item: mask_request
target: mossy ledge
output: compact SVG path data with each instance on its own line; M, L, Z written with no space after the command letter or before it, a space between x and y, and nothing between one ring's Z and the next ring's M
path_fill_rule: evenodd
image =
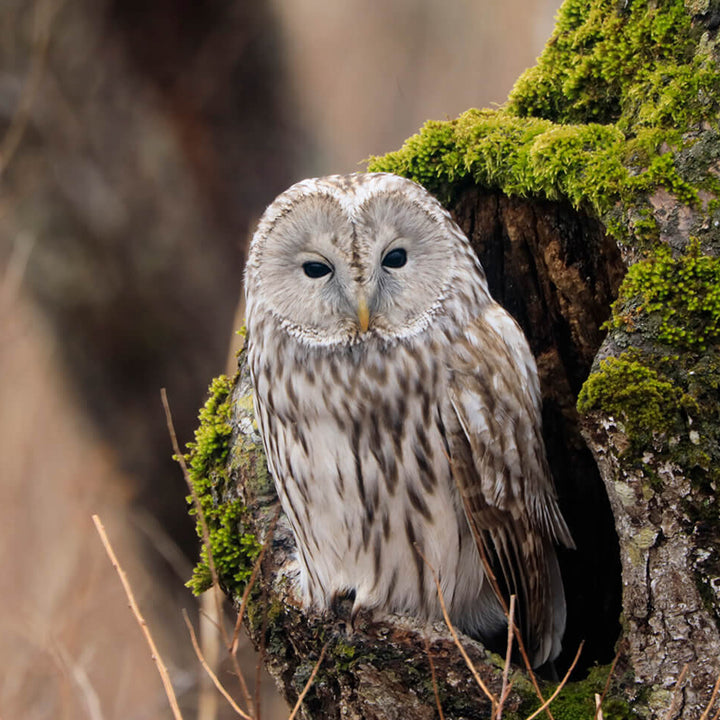
M213 380L209 389L209 397L199 415L200 424L195 433L195 441L188 444L188 453L185 457L191 482L204 516L209 536L209 545L219 582L231 596L241 594L248 579L261 547L253 533L246 530L246 507L230 485L230 471L228 460L230 455L232 428L230 424L232 411L231 394L235 382L223 374ZM200 559L188 584L195 594L201 594L213 584L208 558L208 547L202 542ZM202 520L197 516L196 526L199 537L203 540L204 530ZM190 514L198 516L192 496L189 496Z

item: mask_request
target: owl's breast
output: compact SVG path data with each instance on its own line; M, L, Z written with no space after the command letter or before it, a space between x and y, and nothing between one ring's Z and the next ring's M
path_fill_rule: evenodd
M305 357L300 364L287 357L275 358L276 375L260 370L256 381L258 418L281 501L295 532L302 571L302 589L308 602L326 608L337 593L354 592L357 605L436 617L439 613L436 589L426 562L439 569L448 603L464 604L468 592L475 598L482 584L482 571L453 479L447 436L447 382L441 343L429 341L421 346L409 343L379 344Z

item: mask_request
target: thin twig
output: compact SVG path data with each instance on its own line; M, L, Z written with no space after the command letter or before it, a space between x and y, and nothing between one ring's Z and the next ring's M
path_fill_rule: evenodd
M514 630L514 619L515 601L516 597L513 593L510 598L510 603L507 617L508 623L508 632L505 663L503 671L501 692L496 714L496 720L501 720L503 707L510 690L508 683L509 671L511 659Z
M255 716L254 709L254 704L235 654L232 650L233 644L222 621L223 615L222 604L218 589L219 583L210 542L210 536L207 521L199 498L190 477L184 455L180 449L165 388L161 388L161 398L166 417L166 422L176 460L180 464L184 478L192 496L194 508L200 520L203 537L203 542L208 560L208 565L214 587L214 595L217 606L217 615L220 621L220 629L224 644L231 658L234 670L239 682L245 703L251 716Z
M260 605L263 609L263 620L260 638L259 652L255 670L255 696L257 700L256 716L256 720L261 720L261 711L260 704L262 696L260 691L262 678L262 668L264 664L266 647L268 620L267 585L263 585Z
M622 651L622 645L620 645L612 662L608 676L602 694L600 695L599 702L596 706L596 712L595 710L594 720L602 720L602 704L609 690L614 671Z
M708 717L720 689L720 673L716 682L713 689L710 700L703 714L700 718L700 720L707 720ZM720 710L713 716L713 720L716 720L720 715Z
M86 672L84 667L73 658L63 644L56 643L56 651L59 657L59 661L64 665L63 669L69 671L71 677L78 689L90 720L104 720L102 709L99 696L96 690Z
M159 673L170 705L174 716L175 720L182 720L182 717L168 671L156 646L146 622L137 604L129 581L116 556L99 516L94 514L92 519L108 556L119 577L124 589L134 616L144 635Z
M670 720L674 717L677 706L679 695L681 689L688 671L689 666L687 662L683 667L674 687L670 705L665 716L665 720Z
M228 702L236 713L245 720L252 720L252 718L240 708L224 687L205 659L199 646L194 628L185 609L182 612L184 620L188 629L193 647L198 659L215 686L218 690Z
M314 680L324 658L328 643L325 643L321 650L320 655L306 684L305 685L288 719L289 720L294 720L300 708L302 703Z
M515 635L522 658L532 684L536 694L545 707L545 712L549 720L554 720L554 718L547 703L544 698L526 650L524 644L521 633L518 627L515 625Z
M584 643L584 641L582 641L579 646L577 653L571 665L559 685L550 697L545 701L544 705L539 708L529 716L525 720L532 720L545 710L557 696L567 682L572 672L580 657Z
M430 649L429 642L427 636L423 636L425 649L429 664L431 673L431 677L435 699L439 717L440 720L444 720L444 716L441 704L435 668Z
M493 716L497 703L497 699L487 687L480 677L473 663L462 645L450 619L446 607L440 583L436 571L422 552L419 547L415 543L415 549L431 571L437 590L442 613L446 624L452 636L454 641L473 676L476 682L491 703Z
M254 585L258 574L267 548L272 541L277 523L279 518L281 507L278 503L272 520L268 528L265 541L256 560L250 577L246 585L240 604L232 638L231 649L232 654L237 652L238 641L243 619L250 593Z
M599 693L595 693L594 696L596 708L594 716L596 720L604 720L604 716L602 710L602 703L603 699Z

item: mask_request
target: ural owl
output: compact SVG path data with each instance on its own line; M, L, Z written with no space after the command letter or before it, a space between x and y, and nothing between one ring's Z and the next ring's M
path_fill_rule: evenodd
M297 539L301 592L306 605L324 609L346 594L355 600L352 608L409 614L432 620L443 617L430 565L436 570L450 617L460 629L487 642L500 637L507 623L500 596L515 594L525 646L534 666L558 656L565 624L565 600L554 544L573 545L558 507L541 436L540 391L534 359L519 325L490 297L483 270L466 237L437 200L416 183L384 172L303 180L279 196L264 213L250 247L245 279L249 362L254 389L255 412L279 496ZM491 582L483 561L491 567L497 582Z

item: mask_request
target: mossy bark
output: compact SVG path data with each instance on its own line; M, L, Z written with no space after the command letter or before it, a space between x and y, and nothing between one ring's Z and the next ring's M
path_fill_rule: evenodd
M717 39L720 5L710 0L665 0L612 3L595 0L567 0L560 11L556 31L536 66L520 78L505 109L469 112L454 121L429 123L399 151L371 161L369 169L397 172L421 182L446 203L473 243L487 271L492 292L522 324L537 357L543 390L545 435L550 461L578 550L560 556L570 610L561 671L582 638L588 639L580 676L594 663L608 663L618 646L621 656L604 707L605 717L698 718L709 702L720 667L720 524L716 494L720 471L720 132L720 50ZM404 619L362 624L349 631L341 616L307 618L297 609L282 571L292 549L292 538L281 518L250 609L249 628L289 700L296 696L324 642L329 650L306 704L306 717L433 717L436 711L421 629ZM435 627L431 641L445 717L489 718L489 709L443 628ZM247 474L248 448L227 455L227 496L214 496L217 503L240 496L246 509L242 533L266 538L273 493L266 472ZM242 372L232 392L231 448L250 438L255 458L262 455L247 403L250 387ZM592 670L587 680L574 682L557 701L555 717L592 717L592 696L605 682ZM519 669L504 717L523 716L536 704ZM483 678L498 691L502 664L466 639Z

